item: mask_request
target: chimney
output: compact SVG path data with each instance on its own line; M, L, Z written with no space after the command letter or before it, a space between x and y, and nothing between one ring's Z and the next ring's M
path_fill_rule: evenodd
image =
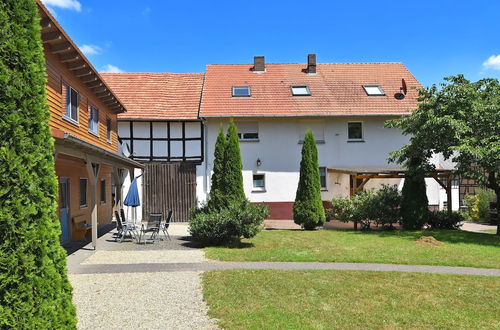
M316 54L308 54L308 61L307 72L311 74L315 74L316 72Z
M254 64L253 71L258 72L264 72L265 70L265 65L264 56L254 56Z

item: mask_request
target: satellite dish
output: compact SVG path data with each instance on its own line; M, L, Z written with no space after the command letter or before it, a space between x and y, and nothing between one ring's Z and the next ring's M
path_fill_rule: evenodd
M122 142L121 146L123 155L126 157L130 157L131 153L130 148L128 144L129 143L123 142Z
M402 87L400 89L403 93L405 96L407 93L407 87L404 77L402 80Z
M402 93L395 93L394 96L397 100L403 100L405 97L406 96Z

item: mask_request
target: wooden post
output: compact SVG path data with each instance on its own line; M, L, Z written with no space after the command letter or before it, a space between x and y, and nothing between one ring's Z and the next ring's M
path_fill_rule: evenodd
M357 190L357 177L355 174L353 177L352 175L353 181L353 196L350 197L352 198L355 194L356 196ZM358 223L356 222L354 222L354 230L357 231L358 227Z
M98 224L97 219L97 181L99 173L100 167L98 163L92 163L90 158L87 155L86 160L86 166L90 184L91 200L91 205L90 203L91 211L91 220L92 228L91 226L92 238L92 245L94 249L96 249L97 243L97 228Z
M452 212L452 181L454 177L453 175L449 175L447 179L446 194L447 192L447 209L449 214L453 213Z

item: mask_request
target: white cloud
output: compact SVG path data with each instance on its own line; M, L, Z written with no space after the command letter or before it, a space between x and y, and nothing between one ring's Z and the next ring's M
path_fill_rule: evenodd
M123 73L124 71L116 66L110 64L106 64L108 65L105 65L103 70L101 70L101 72L110 73Z
M80 48L80 50L87 56L92 55L96 55L100 53L101 52L101 48L99 46L93 45L82 45L78 47Z
M67 9L74 10L80 12L81 10L81 3L77 0L42 0L43 3L47 6L51 6L58 7L63 9Z
M486 69L500 70L500 55L491 55L487 60L483 62L483 68Z

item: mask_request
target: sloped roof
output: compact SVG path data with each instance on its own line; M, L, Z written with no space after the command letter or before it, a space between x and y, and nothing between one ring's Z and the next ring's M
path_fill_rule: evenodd
M204 74L200 73L185 73L181 74L175 73L100 73L105 81L120 98L127 108L127 113L118 116L119 119L197 119L203 83Z
M308 64L266 64L266 71L261 73L252 72L253 65L207 65L200 112L200 117L219 117L314 116L397 115L407 114L417 107L418 88L422 86L402 63L317 63L317 74L309 74L304 71ZM291 85L308 85L312 96L291 96ZM232 86L251 86L251 97L232 97ZM386 96L368 96L362 86L364 85L380 85ZM402 100L395 99L394 94L401 91L403 78L407 86L407 96Z

